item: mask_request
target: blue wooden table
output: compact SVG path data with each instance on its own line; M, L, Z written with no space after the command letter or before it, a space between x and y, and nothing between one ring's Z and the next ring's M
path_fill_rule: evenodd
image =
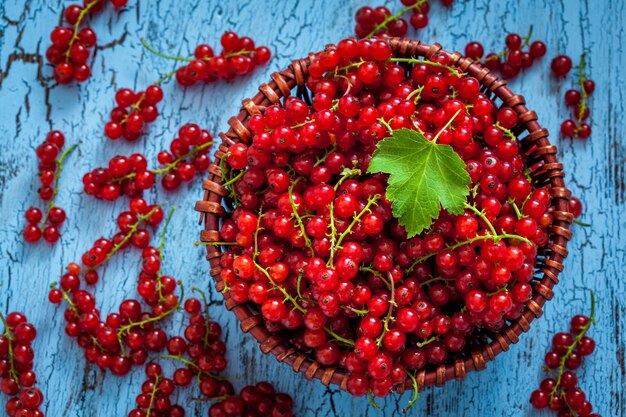
M353 33L353 13L368 0L255 1L131 0L127 10L119 14L109 9L92 21L99 38L91 80L81 85L54 87L43 55L62 8L70 1L50 0L1 0L0 9L0 311L24 311L38 328L36 370L45 394L47 416L123 416L131 409L143 378L140 368L123 380L86 365L80 349L64 335L62 312L45 301L49 283L58 279L68 261L77 260L95 239L115 233L114 217L127 204L124 198L111 205L84 196L80 179L86 171L105 164L113 155L141 151L153 161L183 123L194 121L215 133L225 129L227 118L238 110L242 98L253 95L257 86L268 79L270 73L286 66L293 59ZM582 385L603 417L626 414L624 279L626 268L626 132L623 119L626 100L624 90L626 2L609 0L525 1L457 0L450 11L434 0L428 28L413 36L458 50L471 40L480 40L489 50L501 50L505 32L525 33L534 24L535 38L545 40L549 49L547 58L510 84L523 94L552 134L567 172L567 184L586 204L583 220L593 223L591 228L576 227L564 273L543 318L535 323L521 341L482 372L469 374L465 381L426 391L409 414L439 416L548 416L530 409L527 398L542 376L539 369L553 332L567 329L570 316L588 311L587 287L597 293L597 325L590 330L599 348L581 371ZM145 37L156 49L185 55L202 41L215 45L225 30L234 30L270 47L275 55L269 66L236 81L183 90L172 82L166 85L161 117L149 129L150 133L135 144L109 142L101 134L117 88L144 88L176 65L143 50L138 39ZM309 382L260 352L254 339L242 334L234 317L221 307L219 294L211 293L212 315L224 325L230 364L228 373L239 386L265 378L295 397L295 413L300 416L399 416L409 396L392 396L381 402L382 412L336 389ZM79 150L69 157L57 202L69 212L60 244L26 246L20 234L25 209L38 202L35 148L52 128L64 131L69 143L79 143ZM198 180L174 193L153 190L148 198L177 206L165 252L164 271L184 281L187 287L212 288L202 250L193 246L199 232L193 203L202 196ZM585 142L558 138L558 125L568 114L561 95L571 84L554 80L549 73L549 59L557 53L567 53L576 59L582 51L588 52L589 72L598 85L591 101L592 138ZM140 263L136 251L128 251L107 265L96 293L102 311L111 311L124 296L132 295ZM193 403L194 390L188 388L178 398L192 416L206 416L207 404ZM181 319L170 320L172 329L180 331ZM401 7L398 1L386 1L393 11Z

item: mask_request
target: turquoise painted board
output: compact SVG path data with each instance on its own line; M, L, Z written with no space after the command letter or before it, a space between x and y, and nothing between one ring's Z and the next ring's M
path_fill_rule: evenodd
M242 98L253 95L258 85L269 79L269 74L310 51L352 34L354 11L367 2L359 0L282 1L136 0L120 15L109 10L92 20L99 39L93 64L93 77L85 84L58 87L48 80L52 70L42 59L50 32L58 22L60 9L71 2L52 0L4 0L0 2L0 248L0 311L24 310L38 328L36 369L45 393L47 416L124 416L132 407L144 375L139 369L123 380L85 365L80 350L64 334L62 313L45 301L49 283L57 279L66 263L79 257L96 238L114 233L114 218L127 201L108 204L88 198L82 193L81 178L86 171L106 163L114 155L143 151L151 161L184 122L195 121L215 133L225 129L227 118L238 110ZM544 314L510 351L497 358L484 372L469 374L466 380L426 391L409 415L419 416L548 416L531 410L526 399L541 377L539 369L553 332L567 328L570 316L588 309L585 288L595 288L598 300L598 325L591 330L599 349L581 372L584 387L602 416L622 416L626 411L624 353L626 288L622 285L626 270L626 133L623 121L626 99L624 90L626 2L606 0L516 1L458 0L449 11L434 0L429 25L417 37L458 51L470 40L480 40L488 50L500 50L506 32L525 33L533 23L536 38L547 42L549 56L511 84L540 116L541 123L554 133L568 113L561 95L570 86L549 76L549 59L559 51L577 57L583 49L589 53L589 72L598 85L592 100L593 137L587 142L564 140L552 135L566 169L568 186L586 202L584 220L594 223L592 228L576 228L562 280ZM113 103L114 90L122 87L143 88L176 65L146 52L138 40L143 36L157 49L183 55L202 42L216 45L222 32L232 29L270 47L275 55L269 66L239 80L182 90L172 82L166 84L161 118L149 128L149 134L134 144L105 141L101 132ZM308 381L260 352L254 339L241 333L234 318L222 308L219 294L211 293L211 314L224 325L231 365L228 372L239 385L266 378L295 397L297 416L400 416L409 395L388 397L377 411L364 401ZM25 246L20 235L25 208L38 202L35 148L52 127L64 131L69 143L79 143L79 149L69 157L57 202L69 212L60 244ZM203 251L192 244L199 232L193 203L202 196L198 181L172 194L154 190L149 198L176 205L163 270L192 286L211 287ZM129 251L105 267L103 282L95 292L103 312L115 307L125 294L132 293L139 265L136 252ZM205 416L208 405L191 402L191 388L178 397L190 415ZM400 8L399 2L387 2L393 11ZM181 329L180 320L173 320L172 329Z

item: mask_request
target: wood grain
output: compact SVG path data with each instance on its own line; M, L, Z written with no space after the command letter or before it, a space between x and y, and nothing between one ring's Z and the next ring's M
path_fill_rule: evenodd
M66 263L79 257L96 238L113 234L115 215L125 207L125 199L110 205L84 196L80 179L86 171L105 164L113 155L141 151L153 162L159 150L167 145L180 125L193 120L215 133L227 128L226 120L238 110L241 99L253 95L257 86L289 61L352 34L352 15L367 0L336 0L288 2L262 1L137 0L122 14L108 9L92 21L99 38L93 65L94 76L84 85L56 87L49 80L51 71L42 58L62 7L71 2L52 0L8 0L0 1L0 206L3 221L0 225L0 311L24 310L38 328L36 369L45 392L47 416L124 416L132 407L143 376L139 368L125 379L116 378L84 364L81 351L63 333L63 314L45 301L49 283L58 279ZM450 11L434 0L428 28L413 36L459 50L470 40L479 40L490 50L501 50L505 32L525 33L533 23L536 37L548 43L548 56L511 84L540 116L541 123L554 133L568 113L561 96L571 82L554 80L549 73L549 57L562 52L576 58L583 49L589 52L590 73L598 86L591 101L593 136L588 142L564 140L552 135L566 169L568 187L586 203L584 219L594 224L591 228L576 228L561 283L556 287L554 300L546 305L545 314L509 353L503 354L483 372L469 374L467 380L424 392L409 415L454 416L548 416L530 410L526 400L541 378L539 368L553 332L566 329L570 315L587 311L586 288L594 288L598 297L598 325L591 330L599 349L581 371L582 385L603 416L622 416L626 411L624 345L626 239L625 129L622 121L626 100L623 85L626 3L608 0L514 1L457 0ZM143 36L157 49L184 56L202 41L216 46L221 32L232 29L270 47L276 55L267 68L235 82L181 89L173 83L166 84L160 118L137 144L105 141L101 132L113 104L114 91L120 87L143 88L177 65L146 52L138 41ZM400 416L408 395L379 401L382 411L377 411L365 401L307 381L262 354L251 337L242 335L234 318L221 307L220 296L211 292L212 315L224 325L230 363L229 372L238 386L266 378L295 397L298 416ZM52 127L65 132L69 143L79 143L79 150L69 157L57 202L69 212L61 244L25 246L20 236L25 208L38 203L35 148ZM193 204L201 195L199 180L175 193L152 191L148 198L177 205L166 250L165 272L184 281L187 287L211 287L202 250L193 246L199 232ZM132 292L139 266L138 253L130 250L107 266L96 292L101 310L106 313ZM190 400L196 394L189 388L178 396L190 416L205 416L208 405ZM181 330L181 317L171 319L171 330ZM392 11L400 8L399 1L388 2Z

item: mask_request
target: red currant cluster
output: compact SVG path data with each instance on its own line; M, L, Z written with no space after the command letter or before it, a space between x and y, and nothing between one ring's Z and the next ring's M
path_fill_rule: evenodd
M31 207L24 213L27 224L23 232L24 241L31 243L37 242L42 236L48 243L55 243L60 237L60 228L66 218L66 214L63 209L55 205L55 198L58 193L59 179L63 168L62 163L65 158L77 145L73 145L61 153L65 140L64 134L57 130L49 132L43 143L36 148L36 153L39 160L39 176L40 186L38 193L41 199L48 202L46 214L36 207Z
M220 42L223 49L220 55L216 56L211 46L204 44L198 45L195 49L193 58L166 55L152 48L142 39L143 45L151 52L164 58L186 62L188 63L180 67L175 71L164 76L160 81L164 80L175 74L178 84L185 87L193 85L198 82L212 83L219 79L230 80L246 74L252 73L257 66L267 64L272 56L270 50L264 46L257 47L252 39L248 37L239 37L235 32L225 32L222 36Z
M581 365L583 357L591 355L595 349L595 341L586 334L594 320L594 297L592 292L591 315L588 317L584 315L577 315L572 318L570 325L570 332L560 332L555 334L552 340L552 350L546 354L544 370L552 376L542 380L539 389L532 392L530 399L531 404L538 409L549 408L557 412L559 417L601 417L596 413L592 413L593 409L592 404L587 400L584 392L578 385L578 378L575 372Z
M85 193L107 201L117 200L122 194L132 197L137 197L154 185L156 176L161 175L161 183L164 189L169 191L174 190L184 183L192 181L196 174L204 172L209 168L210 160L208 153L213 143L213 139L210 133L195 124L187 124L179 129L178 137L172 140L169 151L163 151L158 154L158 161L163 167L156 169L148 169L146 158L141 154L133 154L129 157L119 155L112 158L107 167L96 168L83 176L83 184Z
M425 28L428 24L428 13L430 9L430 4L428 0L400 0L405 7L393 16L387 7L381 6L374 8L367 6L361 7L357 12L355 16L356 25L355 28L355 33L358 38L370 38L374 36L381 37L389 36L396 37L402 37L407 34L408 26L407 22L403 17L408 11L413 12L409 20L411 26L416 29L420 29ZM447 1L448 5L452 5L452 1Z
M313 97L312 106L293 96L251 117L248 126L253 133L250 142L232 145L224 157L223 182L229 187L236 207L225 219L220 230L222 243L230 248L221 256L221 288L235 303L256 303L270 331L279 333L325 366L337 366L348 371L347 389L353 394L383 396L414 377L415 371L451 362L484 328L497 333L508 321L519 317L533 292L530 283L539 249L549 244L548 227L552 224L550 189L536 186L525 174L525 160L513 131L519 123L515 110L499 106L481 91L478 79L462 75L449 65L449 55L441 54L428 59L394 57L386 41L346 39L316 55L310 66L307 85ZM365 174L378 141L403 128L421 131L427 139L450 145L466 163L473 191L461 216L443 212L428 230L411 239L393 215L390 201L386 199L387 175Z
M156 106L163 98L163 92L161 88L157 83L148 87L145 91L135 92L127 88L122 88L116 92L115 99L117 106L112 111L110 116L111 120L105 125L105 135L112 140L116 140L122 137L128 141L134 141L139 138L145 124L152 123L158 116L158 110Z
M189 86L202 81L210 83L219 79L230 80L246 74L252 73L257 65L266 65L272 56L270 50L264 46L256 47L254 41L248 37L239 37L235 32L225 32L221 37L220 42L223 49L220 55L215 56L212 48L208 45L202 44L196 47L193 59L188 59L189 63L179 68L176 72L176 80L182 86Z
M63 17L69 26L58 26L51 32L50 37L52 44L46 51L46 59L55 66L54 77L57 82L65 84L75 80L79 82L87 81L91 74L91 70L87 62L90 55L90 50L96 45L96 34L91 27L81 27L86 17L91 13L97 13L103 9L108 0L84 0L83 5L75 4L69 6L64 10ZM111 4L118 8L126 6L128 0L110 0Z
M591 133L591 126L585 121L589 118L590 112L587 101L589 96L592 95L595 89L595 82L587 77L584 71L585 67L585 55L581 55L581 61L578 67L578 89L571 89L566 92L564 98L568 107L572 107L575 120L568 119L561 123L561 132L564 137L576 137L582 139L586 139L590 137Z
M94 363L102 369L110 369L114 375L125 375L130 371L131 366L145 363L149 351L159 351L164 347L167 337L166 332L155 326L179 306L179 298L175 293L177 282L172 278L162 274L158 271L151 275L142 273L140 277L141 282L152 277L154 290L149 296L142 296L148 292L139 293L151 309L142 312L142 304L136 299L126 299L119 305L119 313L112 313L102 320L94 295L81 287L81 273L84 269L75 263L70 263L58 284L53 284L48 296L50 302L56 305L64 301L68 304L64 314L66 322L65 332L69 336L77 339L78 345L84 349L87 362ZM98 280L97 268L113 257L117 252L131 245L142 248L142 259L149 258L156 254L160 256L161 248L149 247L150 233L140 227L143 222L156 226L163 220L163 210L158 206L151 206L141 199L134 199L130 206L130 211L121 213L118 217L117 222L120 232L111 239L98 239L94 244L82 257L85 270L82 276L86 284L95 284Z
M282 393L276 393L274 388L269 382L261 382L253 386L244 387L237 395L230 381L218 375L225 370L227 363L225 358L226 346L220 337L222 333L221 327L217 322L210 320L205 296L201 291L193 289L202 295L203 303L198 298L189 298L184 303L184 310L191 316L184 331L184 337L174 336L168 339L165 345L168 353L160 355L157 359L173 359L180 364L170 378L164 377L161 365L155 362L147 363L145 370L147 379L142 386L141 392L136 399L137 407L129 412L128 417L144 417L148 415L183 416L185 411L179 405L172 405L170 398L176 387L188 387L195 379L203 398L215 402L209 409L208 416L213 417L256 416L292 416L291 409L294 401L287 395Z
M28 322L26 316L17 312L11 312L5 317L0 313L0 318L4 325L4 332L0 337L0 390L6 395L10 397L5 407L6 412L9 417L44 417L44 413L38 409L42 405L44 398L42 392L35 387L36 375L33 369L34 353L31 345L36 337L37 332L34 326Z
M124 194L130 197L136 197L142 194L143 191L149 189L154 185L155 179L154 173L147 168L147 160L142 154L136 153L128 157L120 155L113 157L109 162L108 167L102 167L96 168L83 176L83 182L84 192L97 198L109 201L113 201L120 197L120 195Z
M505 49L498 53L493 52L488 54L483 58L484 54L484 48L482 44L476 41L469 42L465 48L465 56L473 59L479 62L491 70L500 72L503 77L509 79L514 78L519 74L521 70L531 67L534 61L544 56L547 50L545 43L541 41L535 41L530 43L533 29L531 25L529 32L524 39L519 34L513 33L508 34L505 39ZM526 51L522 50L528 46L530 48Z

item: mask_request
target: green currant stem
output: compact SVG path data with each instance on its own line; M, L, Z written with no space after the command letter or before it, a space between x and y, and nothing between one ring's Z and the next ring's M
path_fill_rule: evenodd
M299 299L303 299L304 298L301 293L301 281L303 276L303 272L301 270L298 274L296 285L296 292Z
M453 278L445 278L437 276L429 279L425 281L420 283L420 287L421 286L429 285L435 282L451 282L456 280Z
M147 43L144 38L140 39L142 45L150 52L160 57L167 59L179 61L191 62L195 59L180 56L176 56L168 55L156 50Z
M580 332L575 338L572 344L568 346L567 350L563 356L562 356L558 370L558 375L555 386L551 392L550 398L553 398L560 386L562 378L563 373L565 368L565 364L567 360L571 355L577 345L582 339L591 326L592 323L595 323L595 295L593 291L589 289L591 301L591 309L589 317L589 321L582 327Z
M307 310L299 304L295 298L284 288L276 283L271 277L269 273L255 261L254 263L255 267L261 271L268 279L272 286L277 289L282 293L286 300L291 302L295 308L304 314Z
M182 161L189 157L195 156L199 152L203 150L212 146L214 141L210 141L194 147L193 146L192 150L185 154L180 156L175 160L169 164L162 168L157 169L151 171L156 175L166 173L172 170Z
M314 165L314 167L318 166L323 163L325 162L326 158L329 154L333 152L337 149L337 145L336 144L332 144L334 145L326 151L319 159L317 159Z
M122 119L119 124L121 125L125 124L128 119L128 118L133 112L138 110L145 99L146 97L145 92L131 105L130 110Z
M207 242L195 241L194 244L196 246L233 246L237 245L237 242Z
M393 129L388 122L384 120L385 119L381 117L377 119L390 133L393 133Z
M6 319L2 313L0 313L0 319L3 323L5 328L3 334L8 341L8 346L9 366L10 364L9 370L9 374L14 381L19 384L18 379L19 381L19 376L15 368L13 349L13 342L14 340L10 333L10 328L6 320Z
M389 282L390 290L390 296L389 305L388 309L387 314L383 320L382 319L383 325L383 330L380 336L376 340L376 344L380 347L382 343L384 337L389 330L389 321L393 320L393 309L397 304L395 301L395 286L392 274L389 271L387 274Z
M416 379L415 375L409 372L408 375L412 382L413 390L413 396L412 398L407 405L402 411L403 413L407 413L408 410L415 404L419 397L419 386Z
M337 182L334 187L335 191L336 191L343 182L348 179L356 176L361 175L361 170L357 169L354 169L344 168L343 172L342 170L341 176Z
M259 254L258 245L258 232L264 229L261 226L261 220L263 216L263 209L261 208L258 213L257 218L257 226L254 233L254 245L253 260L256 264L256 258Z
M386 29L388 24L393 21L397 20L407 12L411 10L417 9L427 2L427 0L419 0L415 4L406 7L402 9L394 15L388 16L387 18L377 25L372 30L365 38L370 38L378 33L381 29Z
M468 209L481 218L486 224L494 237L498 235L493 225L486 216L484 212L479 210L475 207L474 206L464 202L464 206L467 210Z
M491 297L492 296L500 293L507 290L508 288L508 284L504 284L503 286L494 291L487 293L487 296Z
M162 259L162 254L165 244L165 238L167 231L169 225L173 214L176 209L176 206L172 206L164 224L160 239L160 242L158 248L157 248L159 252L159 258Z
M447 122L437 133L434 137L432 142L436 144L439 137L442 133L445 130L449 127L461 111L463 109L459 109Z
M421 342L417 342L416 345L419 348L421 348L432 342L437 340L438 339L437 336L433 336Z
M226 187L231 185L242 177L245 173L246 172L242 170L235 176L225 183L224 182L223 187Z
M529 216L524 215L520 210L514 199L510 198L508 201L511 206L513 207L515 212L518 219L518 220Z
M334 207L334 201L329 205L330 227L330 240L331 252L328 260L326 265L332 266L334 261L334 252L336 245L337 230L335 226Z
M386 285L389 290L392 288L389 285L389 284L379 272L373 268L368 266L361 266L363 267L359 267L359 271L366 272L370 273L383 281Z
M578 131L582 123L584 114L587 108L587 101L588 95L584 87L584 82L587 78L584 69L586 65L586 53L581 54L580 62L578 66L578 83L581 93L581 99L579 105L579 111L577 115L577 125L576 130Z
M424 87L425 86L421 85L414 90L406 97L406 100L409 100L414 97L416 98L413 100L414 104L417 104L419 101L421 97L421 93L423 92Z
M498 129L502 131L511 141L515 141L517 139L515 135L511 130L504 127L498 122L496 122L495 125Z
M301 218L296 205L293 198L293 190L296 184L303 178L301 176L294 181L292 181L288 189L288 193L289 199L291 205L292 211L296 221L296 225L298 226L305 241L305 245L310 251L313 258L315 255L311 242L306 232L304 224Z
M73 35L68 45L65 54L66 63L70 61L70 56L73 44L78 40L79 36L79 28L86 16L94 6L100 2L100 0L93 0L83 7L78 17L73 29Z
M353 347L355 346L355 342L351 340L342 337L335 333L330 327L326 326L325 325L324 329L326 333L327 333L336 340L348 346Z
M147 410L146 415L146 417L150 417L152 411L152 407L157 393L158 391L159 382L162 376L158 375L155 378L154 384L152 389L150 393L150 399Z
M464 74L458 72L456 68L435 62L427 60L416 58L408 58L392 57L387 60L388 62L403 63L418 64L422 64L434 67L445 69L447 70L459 78L463 77Z
M137 232L138 228L143 222L151 217L157 209L161 207L160 205L157 205L151 210L147 214L139 216L137 222L130 226L128 233L125 235L124 239L115 245L109 253L103 262L89 269L92 270L102 265L112 258L116 253L130 241L135 233Z
M346 307L352 312L360 316L365 316L370 311L363 309L357 309L353 307L349 306Z
M139 322L132 322L126 325L120 327L117 332L117 336L121 347L123 348L123 342L122 340L123 336L128 334L134 328L138 327L143 328L144 325L156 322L158 322L166 317L170 315L180 307L181 300L184 299L184 288L180 280L178 283L181 289L181 292L178 303L170 309L156 316L151 316L146 319Z
M226 59L237 56L247 55L251 55L255 53L255 51L248 50L242 49L242 50L235 52L231 52L224 55L225 60Z
M331 247L331 257L333 257L334 253L337 249L341 248L341 244L345 237L349 235L356 224L360 222L361 217L366 213L371 212L370 207L374 204L381 198L381 194L376 194L376 195L369 197L366 206L355 216L350 224L345 231L340 234L335 245Z
M41 222L42 225L45 225L48 221L50 210L55 207L55 200L57 195L59 191L59 184L61 173L63 170L63 162L68 155L77 147L77 144L73 144L65 150L55 162L57 169L55 173L54 180L54 185L53 194L51 199L48 204L47 211L45 216Z
M380 408L380 407L376 402L374 397L371 392L370 390L368 393L368 398L369 402L375 409L379 410Z
M198 369L199 371L199 368L197 364L183 357L178 355L166 354L160 354L162 355L158 355L155 359L170 359L177 360L192 368Z
M590 227L593 226L589 223L586 223L581 221L577 219L573 219L573 222L578 225L585 227Z

